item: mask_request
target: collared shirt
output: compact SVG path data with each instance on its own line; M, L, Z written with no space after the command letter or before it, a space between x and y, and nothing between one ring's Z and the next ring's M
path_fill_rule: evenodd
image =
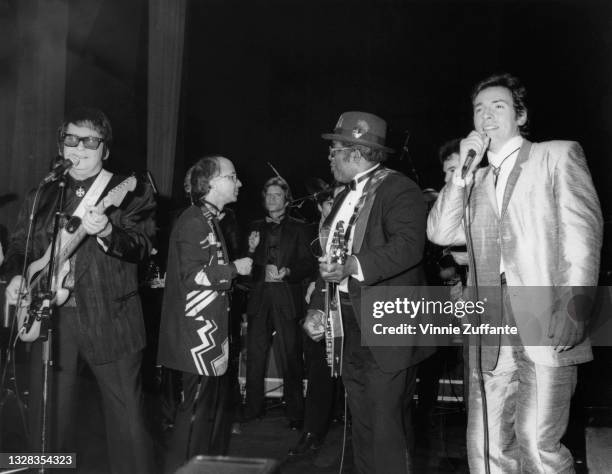
M284 223L285 216L283 215L279 223L273 222L265 222L265 230L266 236L261 236L263 241L266 242L266 246L265 250L266 254L266 263L269 264L278 265L278 250L280 245L282 224Z
M331 224L330 234L327 240L326 253L329 253L332 241L333 234L339 221L343 221L345 230L347 228L356 206L362 195L365 187L371 176L361 180L359 178L375 170L379 165L379 163L367 170L357 174L353 179L356 184L355 189L349 191L334 218ZM350 230L350 234L347 243L348 254L351 254L354 234L354 225ZM358 273L350 275L360 281L364 279L361 267L357 258ZM348 292L348 277L340 282L339 290L344 292Z
M502 148L496 153L489 150L487 154L490 165L499 169L495 192L496 196L498 212L501 215L504 194L509 176L517 160L520 148L523 142L523 138L519 135L512 138L502 146ZM502 255L500 262L500 274L505 272L505 266Z

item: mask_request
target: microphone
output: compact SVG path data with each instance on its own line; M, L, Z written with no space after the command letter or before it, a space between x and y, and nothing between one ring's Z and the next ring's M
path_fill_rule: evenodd
M48 173L46 177L42 180L43 184L49 183L54 181L61 177L64 173L70 169L73 165L78 163L78 159L76 163L69 159L63 159L54 167L52 171Z
M467 155L466 160L462 169L461 176L462 179L465 179L466 176L473 163L473 162L477 155L477 152L473 149L469 149Z

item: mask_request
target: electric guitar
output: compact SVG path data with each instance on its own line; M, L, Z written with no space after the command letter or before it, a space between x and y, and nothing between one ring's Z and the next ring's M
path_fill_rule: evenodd
M77 221L78 227L71 232L64 229L60 233L61 237L58 241L59 248L56 252L55 263L55 270L51 280L51 290L52 298L40 297L42 289L48 277L51 252L51 246L49 246L42 257L29 265L26 274L25 283L29 297L16 310L16 314L20 339L26 342L34 341L39 338L41 321L44 313L49 311L51 305L61 306L65 303L70 295L70 290L61 287L70 270L70 258L87 234L80 220L73 216L66 227L70 229L70 223ZM137 182L135 177L131 176L115 187L97 204L96 208L100 213L105 212L110 206L119 206L127 194L135 189Z
M342 372L343 344L344 336L338 283L326 282L325 291L325 330L326 352L327 362L331 372L331 377L339 377ZM329 252L327 256L327 263L336 263L345 264L347 251L344 242L344 225L343 221L339 221L334 232L331 243Z

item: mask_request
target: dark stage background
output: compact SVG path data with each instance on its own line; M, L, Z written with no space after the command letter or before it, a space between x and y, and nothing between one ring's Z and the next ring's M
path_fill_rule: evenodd
M159 113L177 114L176 147L160 159L169 163L168 190L160 198L160 247L166 244L170 210L186 205L182 182L187 167L205 154L221 154L233 160L244 186L235 208L240 223L261 215L260 186L273 175L268 160L289 181L297 198L307 194L305 184L312 176L330 180L326 146L319 134L331 131L341 111L362 110L381 115L389 124L388 144L399 151L388 164L418 179L420 186L440 189L443 181L436 149L448 139L466 135L472 129L470 89L479 80L495 72L510 72L522 78L530 94L531 140L568 139L582 143L608 223L612 220L612 132L612 3L608 0L455 1L427 0L0 0L0 225L11 229L25 192L40 182L57 150L54 133L65 111L81 104L99 107L109 115L116 134L109 165L113 171L142 171L153 168L151 144L175 133L151 125L157 111L150 104L168 104ZM174 104L155 100L164 90L150 73L152 56L160 73L164 71L164 55L150 46L152 6L169 5L186 2L182 67ZM595 357L599 365L586 364L577 398L579 405L609 405L612 396L610 351L603 350ZM601 283L612 285L611 226L607 223ZM306 217L312 217L312 203L299 210ZM167 71L176 70L169 54ZM159 7L156 18L163 18L163 7ZM165 177L154 173L156 182Z
M329 180L326 146L319 133L330 131L343 110L362 110L376 113L388 120L390 145L399 150L409 135L402 161L395 155L389 165L411 174L414 166L422 187L441 187L442 177L436 155L437 147L447 139L465 135L471 128L470 88L476 81L493 72L510 71L523 79L529 90L532 140L573 139L582 143L608 218L610 214L612 172L608 157L612 144L612 3L587 1L400 1L270 0L266 1L214 0L187 2L183 68L172 207L183 205L182 179L187 166L204 154L219 153L232 159L244 184L237 207L239 218L246 219L260 212L259 192L263 182L274 174L265 161L270 161L291 184L297 197L305 194L304 180L313 176ZM101 107L109 114L117 135L110 162L115 170L145 170L147 166L147 74L148 2L144 0L81 0L72 2L54 1L69 8L64 101L66 110L82 103ZM30 41L43 33L40 22L33 26L18 18L17 0L1 0L0 7L2 101L0 142L3 159L16 161L15 128L28 126L15 120L14 105L27 90L19 89L17 72L26 27L39 29L29 33ZM35 176L29 180L1 182L0 196L12 201L0 208L1 223L9 227L24 192L36 182ZM47 153L27 157L37 165L29 173L42 175L55 150L50 142ZM53 84L41 84L47 94L54 94ZM22 0L35 6L36 0Z

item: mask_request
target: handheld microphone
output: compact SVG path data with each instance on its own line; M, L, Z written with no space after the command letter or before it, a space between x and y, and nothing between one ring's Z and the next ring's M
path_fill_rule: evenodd
M473 162L477 155L477 152L473 149L469 149L467 155L466 160L462 169L461 176L462 179L465 179L466 176L473 163Z
M58 179L74 165L78 163L76 163L69 159L64 159L58 162L58 164L54 167L52 171L47 174L43 181L44 184L52 182Z

